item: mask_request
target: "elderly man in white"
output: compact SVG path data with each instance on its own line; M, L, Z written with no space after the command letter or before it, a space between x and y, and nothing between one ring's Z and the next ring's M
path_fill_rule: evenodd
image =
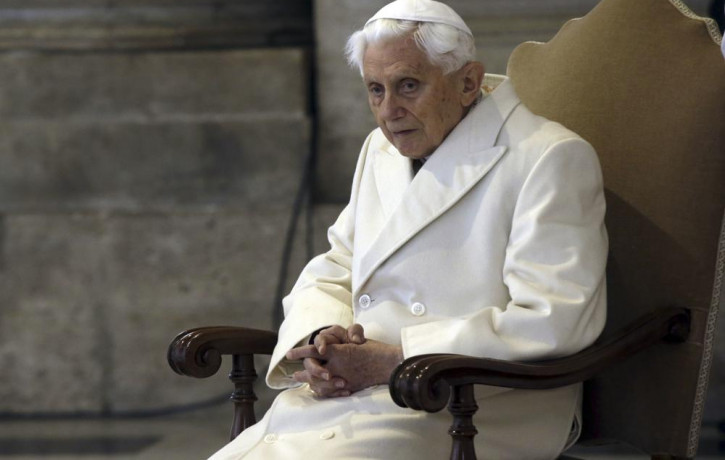
M521 104L509 80L501 83L492 91L482 90L484 66L476 61L472 34L461 18L448 5L428 0L398 0L384 7L348 40L348 60L360 69L378 127L365 140L357 164L349 203L327 234L332 248L309 262L284 304L285 315L266 381L271 387L283 389L263 419L214 455L212 459L443 459L450 453L448 412L431 414L400 408L391 399L387 385L392 370L406 357L428 353L453 353L510 360L536 360L572 354L592 343L602 331L606 314L605 267L607 239L603 222L605 207L600 168L593 147L562 126L534 115ZM483 459L551 459L576 440L579 428L581 384L547 391L515 390L482 386L475 388L478 402L476 450Z

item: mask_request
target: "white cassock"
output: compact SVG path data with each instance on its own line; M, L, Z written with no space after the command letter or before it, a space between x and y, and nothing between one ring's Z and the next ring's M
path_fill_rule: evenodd
M448 431L452 418L446 410L433 414L396 407L385 384L369 388L345 398L319 399L290 377L301 366L287 361L283 355L321 327L336 324L346 327L356 322L364 326L366 337L402 346L405 357L429 353L453 353L510 360L529 360L558 357L574 353L594 342L604 326L606 313L605 265L608 243L603 221L605 206L601 172L595 152L588 143L560 125L532 114L519 100L507 79L467 114L414 177L409 159L400 155L377 128L364 143L355 172L350 201L328 233L331 249L308 263L290 295L284 299L285 316L267 377L268 386L289 389L278 396L266 416L211 458L215 459L445 459L451 450ZM476 447L480 459L554 459L571 439L571 428L580 411L581 384L547 391L518 390L477 386Z

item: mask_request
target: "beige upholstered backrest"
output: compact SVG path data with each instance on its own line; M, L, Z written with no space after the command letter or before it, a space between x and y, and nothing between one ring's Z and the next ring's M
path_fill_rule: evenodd
M667 452L689 457L694 456L702 414L725 257L721 234L725 204L725 65L715 24L696 17L676 0L604 0L585 17L568 22L549 43L523 43L512 53L507 71L522 101L534 112L564 124L592 143L598 152L603 169L608 204L607 221L611 244L608 272L609 318L606 331L611 331L652 308L674 305L693 309L693 331L687 345L659 345L587 383L587 400L585 404L585 437L622 439L650 453Z

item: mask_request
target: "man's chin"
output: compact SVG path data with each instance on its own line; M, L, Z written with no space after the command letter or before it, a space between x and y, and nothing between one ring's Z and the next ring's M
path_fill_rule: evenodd
M393 144L401 155L411 159L419 159L425 157L425 153L418 149L403 145L397 145Z

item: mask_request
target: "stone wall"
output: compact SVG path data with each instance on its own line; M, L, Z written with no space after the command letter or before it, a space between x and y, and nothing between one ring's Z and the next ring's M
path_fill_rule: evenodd
M312 0L276 0L272 2L260 0L115 0L4 0L0 5L0 49L7 50L34 49L77 51L141 50L160 49L164 50L254 47L298 46L312 43Z
M0 342L0 413L113 413L197 402L231 391L225 373L203 382L173 375L165 361L165 347L180 330L205 324L241 324L262 328L271 328L274 295L290 210L302 176L311 141L310 90L311 2L251 2L156 1L96 2L5 1L0 9ZM289 272L299 271L306 255L297 249ZM287 3L300 17L279 17L279 4ZM234 35L253 24L255 34Z

